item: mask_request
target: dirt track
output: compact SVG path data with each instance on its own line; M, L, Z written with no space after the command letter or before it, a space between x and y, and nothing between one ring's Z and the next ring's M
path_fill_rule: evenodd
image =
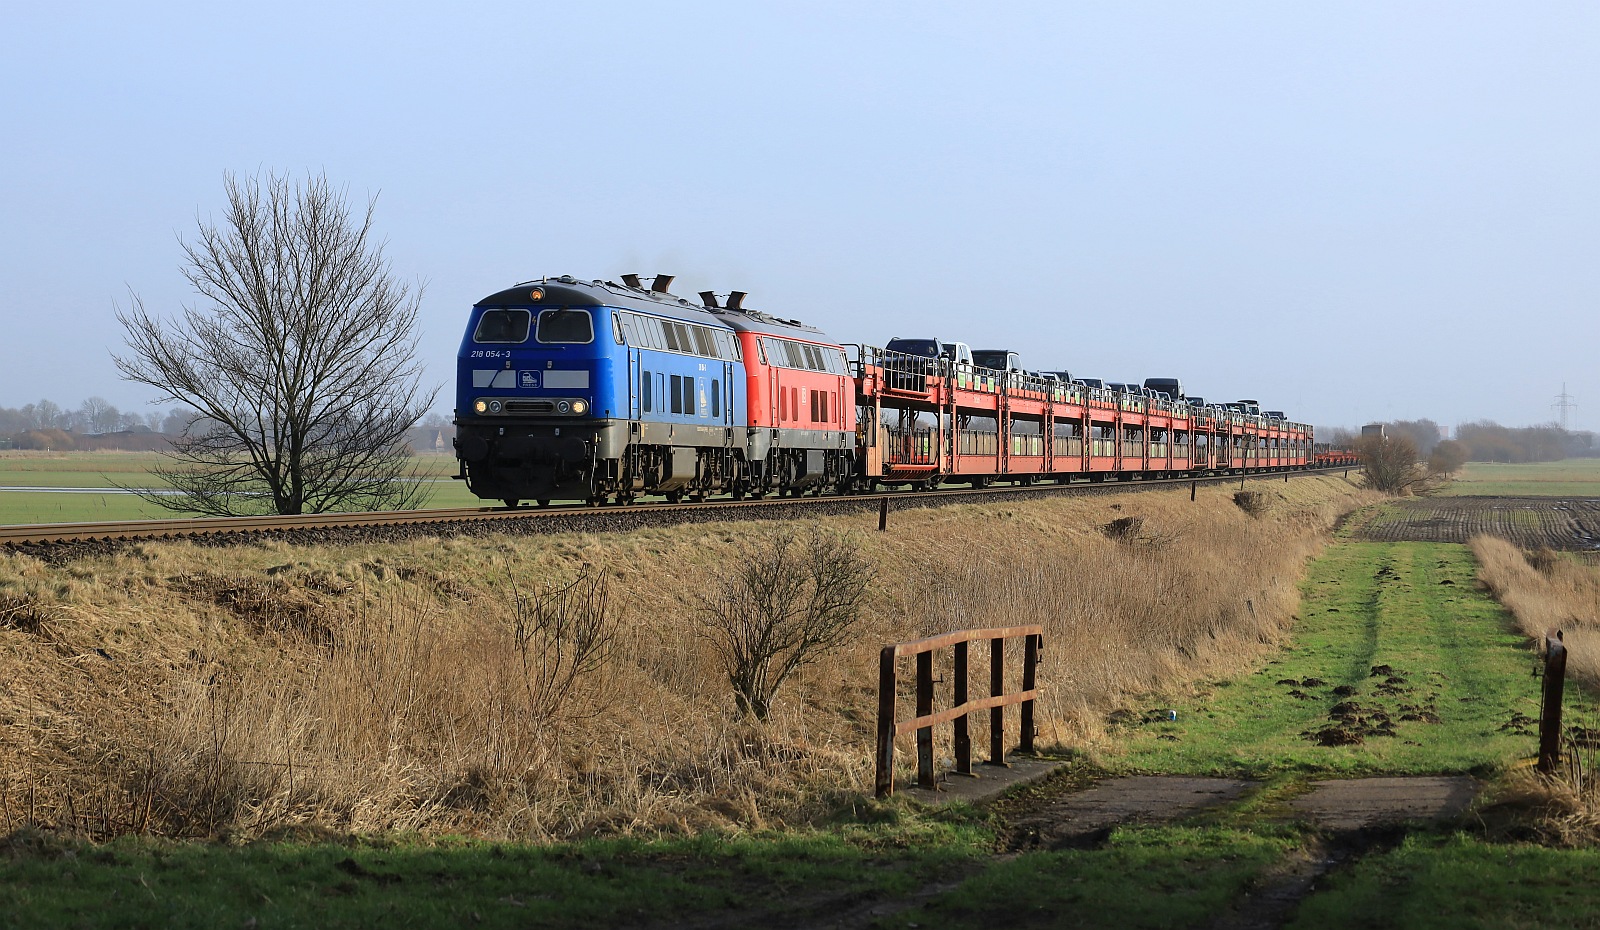
M1389 504L1349 525L1353 538L1376 542L1428 542L1465 543L1480 533L1496 536L1527 548L1546 547L1567 550L1600 550L1600 500L1576 498L1439 497L1411 499Z

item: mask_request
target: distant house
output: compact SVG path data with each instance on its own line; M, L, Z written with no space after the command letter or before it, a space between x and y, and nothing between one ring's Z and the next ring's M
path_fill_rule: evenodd
M1361 433L1363 437L1370 436L1375 436L1381 439L1386 437L1386 425L1382 423L1367 424L1363 426Z

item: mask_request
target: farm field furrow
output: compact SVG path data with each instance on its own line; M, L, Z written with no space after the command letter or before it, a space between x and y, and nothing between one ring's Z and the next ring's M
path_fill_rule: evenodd
M1345 528L1352 538L1374 542L1421 542L1466 543L1476 535L1492 535L1526 548L1546 547L1574 551L1600 550L1600 500L1573 498L1441 497L1411 499L1388 503L1351 521Z

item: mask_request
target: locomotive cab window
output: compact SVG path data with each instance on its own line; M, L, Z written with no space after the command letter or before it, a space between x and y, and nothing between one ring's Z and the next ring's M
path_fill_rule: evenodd
M575 343L586 344L593 341L593 321L589 312L584 310L550 309L541 311L538 318L536 337L539 342L546 344Z
M531 316L529 310L500 309L485 311L480 318L473 337L475 343L521 343L526 341L529 333Z

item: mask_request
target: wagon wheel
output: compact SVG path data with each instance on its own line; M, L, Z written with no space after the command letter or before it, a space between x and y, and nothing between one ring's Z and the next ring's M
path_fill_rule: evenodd
M520 499L502 499L507 508L511 509L515 509L519 507L520 503Z

